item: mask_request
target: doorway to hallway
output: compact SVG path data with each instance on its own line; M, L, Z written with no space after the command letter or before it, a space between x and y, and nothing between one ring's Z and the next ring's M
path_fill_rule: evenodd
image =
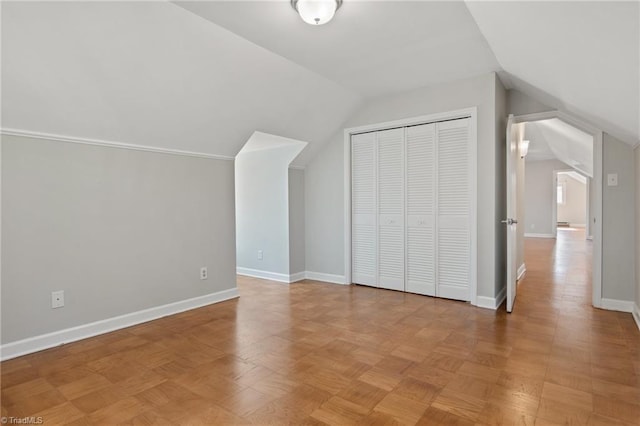
M527 273L519 284L518 292L520 297L527 302L519 304L519 309L528 310L539 310L551 304L555 307L577 312L592 309L592 256L593 242L585 238L585 228L577 228L565 227L557 229L557 238L525 238L525 260L527 267Z

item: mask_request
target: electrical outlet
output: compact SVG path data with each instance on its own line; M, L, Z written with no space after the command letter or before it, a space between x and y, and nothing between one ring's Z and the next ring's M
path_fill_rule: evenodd
M208 272L207 267L202 267L200 270L200 279L202 280L206 280L208 277Z
M263 252L262 250L258 250L257 255L257 259L259 260L263 260Z
M64 291L55 291L51 293L51 305L52 309L64 307Z

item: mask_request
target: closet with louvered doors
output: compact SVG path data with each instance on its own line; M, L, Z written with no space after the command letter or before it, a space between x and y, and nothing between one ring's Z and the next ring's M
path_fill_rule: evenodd
M352 135L351 139L352 207L352 283L460 300L470 301L471 259L471 199L469 118L445 121Z

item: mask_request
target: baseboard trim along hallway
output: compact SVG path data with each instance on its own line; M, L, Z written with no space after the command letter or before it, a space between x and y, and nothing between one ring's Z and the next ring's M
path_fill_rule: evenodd
M620 312L633 313L634 309L634 301L626 301L622 300L602 298L601 303L601 308L609 310L619 311Z

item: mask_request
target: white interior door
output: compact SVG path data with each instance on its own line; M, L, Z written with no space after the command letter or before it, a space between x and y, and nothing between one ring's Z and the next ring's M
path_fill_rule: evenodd
M376 166L376 133L365 133L351 136L352 186L352 283L377 286L377 235Z
M404 203L404 128L397 128L377 132L377 143L378 209L378 287L404 291L405 272Z
M445 298L470 301L471 259L471 183L469 175L470 165L469 132L469 118L436 123L436 148L437 168L436 178L437 198L437 242L436 246L437 258L437 279L436 296Z
M516 230L517 222L517 213L516 209L517 197L517 171L518 151L517 128L514 122L513 115L509 115L506 133L506 147L507 211L507 215L506 219L502 221L506 226L507 242L507 269L506 273L507 281L507 312L512 312L514 305L516 295L517 269L516 261L517 241L517 234Z
M436 284L435 269L436 264L435 233L435 123L408 127L406 131L406 203L407 219L406 238L407 242L406 249L407 274L406 291L426 295L434 296Z

